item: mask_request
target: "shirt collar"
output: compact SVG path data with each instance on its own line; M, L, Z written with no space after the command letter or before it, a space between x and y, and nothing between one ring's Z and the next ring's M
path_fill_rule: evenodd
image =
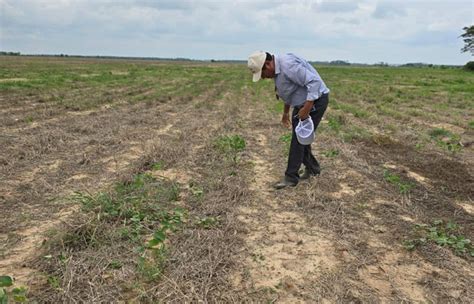
M279 56L275 55L274 54L275 70L275 75L278 75L280 72L280 65L279 58L280 60Z

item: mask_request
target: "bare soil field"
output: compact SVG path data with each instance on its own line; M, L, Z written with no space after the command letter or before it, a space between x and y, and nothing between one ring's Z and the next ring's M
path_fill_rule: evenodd
M322 174L293 188L276 191L271 186L284 173L291 132L280 125L282 103L275 99L272 81L253 82L244 64L17 57L2 56L0 64L0 275L14 278L14 287L25 287L25 297L39 303L185 303L190 302L341 303L471 303L474 298L474 202L474 74L457 69L364 67L316 67L331 90L328 108L312 147L322 167Z

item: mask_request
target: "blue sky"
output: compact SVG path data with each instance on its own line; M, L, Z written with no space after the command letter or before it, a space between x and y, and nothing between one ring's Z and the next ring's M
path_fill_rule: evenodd
M245 59L254 50L265 50L275 53L295 52L309 60L342 60L365 63L387 62L393 64L411 62L422 62L440 64L462 64L473 59L472 55L459 53L463 43L459 37L463 27L474 24L474 0L421 1L417 0L354 0L350 1L320 0L248 0L242 1L208 0L35 0L0 0L0 50L36 54L55 54L102 55L156 57L183 57L197 59Z

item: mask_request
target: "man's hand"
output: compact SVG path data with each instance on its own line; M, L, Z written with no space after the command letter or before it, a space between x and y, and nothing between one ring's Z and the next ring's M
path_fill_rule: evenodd
M281 122L283 126L287 128L291 128L291 123L289 117L289 113L283 113L282 119Z
M299 116L300 120L304 120L308 118L310 110L311 109L306 109L306 107L302 107L299 111L298 114L298 118Z
M298 114L300 120L304 120L308 118L314 103L313 101L309 100L307 100L304 105L299 111Z

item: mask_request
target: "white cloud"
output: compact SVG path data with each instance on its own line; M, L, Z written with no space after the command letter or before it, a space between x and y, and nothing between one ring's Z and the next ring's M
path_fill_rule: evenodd
M443 1L409 0L390 1L384 0L334 1L324 0L297 0L293 1L249 0L234 1L200 0L68 0L0 0L0 49L26 53L56 53L117 55L230 59L243 59L253 50L264 49L276 52L296 51L312 60L325 60L344 59L360 62L374 62L379 61L394 62L421 61L439 63L463 63L470 58L458 52L463 43L458 37L463 27L473 23L473 0L447 0Z
M334 1L326 0L321 2L314 5L313 4L313 9L323 12L344 13L349 13L355 11L359 8L359 2L361 1Z

